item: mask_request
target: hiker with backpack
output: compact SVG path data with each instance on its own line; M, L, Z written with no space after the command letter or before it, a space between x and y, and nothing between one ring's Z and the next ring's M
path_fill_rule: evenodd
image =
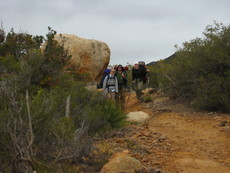
M125 93L127 82L127 72L126 74L125 70L122 65L118 65L117 67L115 76L117 77L118 83L118 93L116 93L116 96L115 96L117 104L120 105L121 108L124 109L125 103Z
M138 64L139 64L139 68L142 68L143 74L143 89L147 88L147 87L149 80L148 73L149 75L149 70L147 69L144 61L139 61Z
M136 94L136 97L138 101L142 102L143 100L142 95L142 91L144 86L144 82L146 74L146 69L141 67L139 67L139 63L137 62L135 62L133 67L132 70L132 87Z
M118 81L116 76L115 75L116 70L115 69L111 69L110 74L106 76L103 82L103 86L104 94L108 99L115 100L115 93L118 93Z

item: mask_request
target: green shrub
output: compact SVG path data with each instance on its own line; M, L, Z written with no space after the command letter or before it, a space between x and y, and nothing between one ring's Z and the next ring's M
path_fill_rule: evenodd
M229 96L230 85L229 81L230 75L230 51L229 47L230 27L222 24L214 23L214 26L207 26L204 33L204 38L197 38L183 44L183 47L178 49L174 58L170 60L160 61L157 66L158 72L158 80L160 89L172 98L183 97L190 101L196 108L212 111L220 111L229 112L230 102L230 94Z
M149 81L148 87L153 88L158 88L159 86L159 82L157 81L159 81L158 77L157 73L158 75L157 68L154 66L148 66L147 68L149 71L148 75L147 73L149 79L148 83Z
M149 96L144 96L142 97L145 103L146 102L151 102L152 100L151 96L147 95Z

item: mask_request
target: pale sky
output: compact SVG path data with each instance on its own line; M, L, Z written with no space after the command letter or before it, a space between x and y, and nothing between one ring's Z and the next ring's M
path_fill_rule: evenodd
M230 0L0 0L0 20L3 24L4 31L9 32L12 27L15 32L26 32L33 35L45 35L48 31L48 26L60 33L64 33L73 34L83 38L101 40L109 45L111 52L110 65L119 64L126 65L127 62L132 64L136 61L142 60L147 63L163 59L168 57L176 51L174 44L180 46L183 42L191 40L197 37L202 37L202 33L207 25L212 25L214 20L225 25L230 25Z

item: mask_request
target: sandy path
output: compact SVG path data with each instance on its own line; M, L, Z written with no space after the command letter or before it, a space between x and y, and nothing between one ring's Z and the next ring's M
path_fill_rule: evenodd
M199 116L187 116L180 115L176 113L163 113L151 119L149 123L149 129L153 131L159 131L163 135L167 137L172 142L172 146L173 158L168 158L169 162L166 164L170 167L169 172L173 172L172 168L174 167L177 172L200 173L205 173L203 172L212 173L223 173L230 172L230 139L226 132L222 131L223 127L218 126L219 121L212 117L206 118Z
M159 167L164 172L200 173L230 173L230 115L191 113L193 114L170 111L165 111L161 112L154 110L151 106L144 103L137 103L134 95L131 95L129 102L126 108L126 112L137 111L141 110L148 113L151 117L151 118L148 124L148 128L140 128L138 133L147 134L148 138L140 138L139 143L144 147L149 148L148 155L144 156L151 165L148 166ZM159 143L155 142L151 143L151 134L156 134L158 133L163 140ZM219 126L220 122L227 119L227 125L223 127ZM137 134L133 137L139 136Z

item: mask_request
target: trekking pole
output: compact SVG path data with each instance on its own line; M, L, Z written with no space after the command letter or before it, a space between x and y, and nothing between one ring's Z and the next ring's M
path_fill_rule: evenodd
M150 76L148 71L147 76L147 88L151 88L149 86L150 80Z
M126 107L130 98L131 92L129 92L128 98L125 105Z

